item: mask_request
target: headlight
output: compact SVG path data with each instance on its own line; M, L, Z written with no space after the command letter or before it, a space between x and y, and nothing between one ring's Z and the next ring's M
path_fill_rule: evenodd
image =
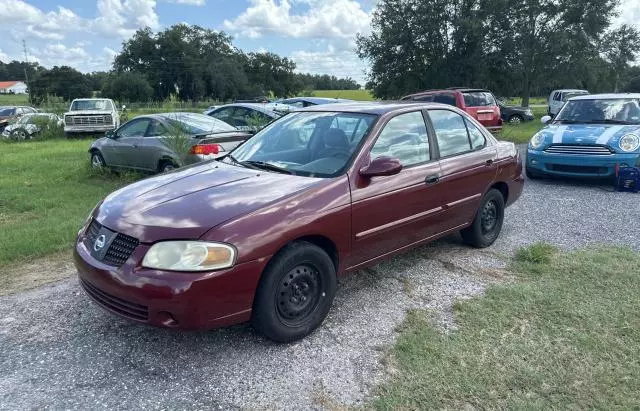
M157 243L152 246L146 254L141 265L145 267L155 269L179 271L208 271L227 268L231 267L235 263L236 251L233 247L225 244L196 241L167 241Z
M530 143L533 148L537 148L541 147L544 143L545 138L543 133L537 132L532 138L530 142Z
M632 152L637 150L640 146L640 137L634 134L626 134L619 140L619 145L622 150L626 152Z

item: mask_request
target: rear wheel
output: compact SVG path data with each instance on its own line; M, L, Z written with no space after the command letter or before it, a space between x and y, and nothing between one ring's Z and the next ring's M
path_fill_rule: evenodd
M521 123L523 120L524 119L520 116L516 114L509 117L509 123L512 124L516 125Z
M501 192L495 189L491 189L483 198L472 225L462 230L461 234L465 243L477 248L484 248L492 245L499 235L503 224L504 216L505 201Z
M174 164L171 160L164 160L160 162L158 169L159 172L162 173L170 172L176 168Z
M290 342L305 337L321 324L329 312L336 290L336 270L332 260L322 249L308 242L298 242L289 245L276 255L263 274L255 296L251 321L254 327L268 338L278 342Z
M25 140L31 136L24 129L20 128L12 131L10 135L10 138L14 140L18 140L20 141Z

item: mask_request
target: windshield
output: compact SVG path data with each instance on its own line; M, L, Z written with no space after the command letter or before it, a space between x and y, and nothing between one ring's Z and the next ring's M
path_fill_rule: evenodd
M378 117L370 114L327 112L296 112L285 116L266 127L234 151L230 157L225 158L225 162L274 171L279 168L281 172L314 177L333 177L342 173L349 164Z
M72 102L70 111L77 111L92 110L109 111L113 110L113 106L110 100L77 100Z
M15 110L14 108L0 108L0 116L11 116L14 114Z
M209 116L193 113L179 113L169 117L170 122L174 124L175 126L183 128L186 133L197 135L202 134L216 133L220 132L237 131L236 128L224 122Z
M568 101L563 108L558 114L554 121L559 122L584 122L588 123L607 122L615 122L633 124L640 124L640 105L638 99L625 98L623 99L608 99L578 100Z
M495 106L496 102L492 94L488 92L465 92L463 94L466 107L474 107Z

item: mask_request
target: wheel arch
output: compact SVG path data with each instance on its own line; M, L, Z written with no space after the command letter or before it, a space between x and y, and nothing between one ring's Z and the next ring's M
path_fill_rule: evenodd
M289 246L295 243L304 242L310 243L320 248L329 256L333 263L337 274L338 273L340 265L338 249L334 241L326 236L318 234L311 234L298 237L287 242L280 247L272 256L269 263L280 253Z
M497 190L502 194L504 201L505 204L507 204L509 196L509 188L507 183L503 182L495 182L487 191L487 192L492 189L496 189Z

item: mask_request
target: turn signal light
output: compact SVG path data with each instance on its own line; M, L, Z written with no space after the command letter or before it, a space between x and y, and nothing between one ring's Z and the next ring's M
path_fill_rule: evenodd
M213 154L218 154L219 152L225 150L218 144L199 144L192 146L190 150L190 154L208 155Z

